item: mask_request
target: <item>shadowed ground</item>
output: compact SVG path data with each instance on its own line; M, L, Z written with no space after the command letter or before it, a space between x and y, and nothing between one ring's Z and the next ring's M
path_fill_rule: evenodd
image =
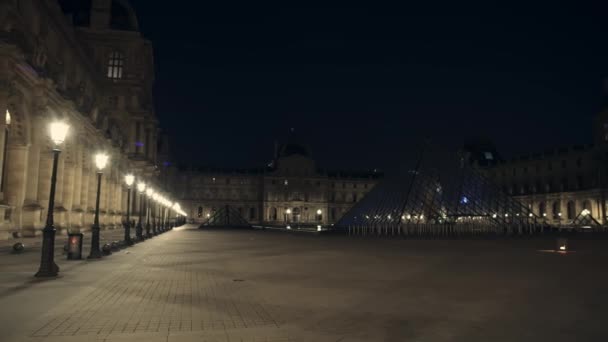
M363 341L607 341L608 335L605 320L608 310L607 241L570 241L576 252L565 255L540 251L554 248L553 239L521 240L366 240L343 237L240 230L196 230L185 226L95 262L60 260L61 278L48 281L34 280L39 254L35 251L21 255L0 255L0 329L3 341Z

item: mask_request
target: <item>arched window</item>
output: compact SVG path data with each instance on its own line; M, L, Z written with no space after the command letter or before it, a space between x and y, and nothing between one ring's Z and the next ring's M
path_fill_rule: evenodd
M544 217L546 217L546 203L544 202L540 202L539 204L539 208L538 213L539 211L539 216Z
M575 213L575 204L573 201L569 201L567 204L567 218L570 219L574 219L576 214Z
M583 203L583 209L588 211L588 213L590 216L594 216L592 214L591 202L589 200L585 200Z
M124 61L124 56L121 52L115 51L109 55L107 73L107 77L111 79L122 79L123 75Z
M554 201L552 205L552 214L554 219L558 219L561 212L561 206L559 201Z
M271 207L269 218L272 221L276 221L277 219L277 209L273 207L272 209Z

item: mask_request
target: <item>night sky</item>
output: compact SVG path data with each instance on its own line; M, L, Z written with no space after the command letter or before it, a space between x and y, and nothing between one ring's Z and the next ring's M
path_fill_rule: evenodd
M133 0L144 35L153 42L156 56L156 109L163 128L170 136L174 159L181 163L223 167L257 167L272 159L274 140L284 141L292 126L303 143L309 145L319 166L331 169L362 170L375 168L390 170L401 159L412 159L425 136L440 144L462 145L464 139L479 136L491 137L502 154L508 156L543 150L548 147L591 142L592 120L605 102L604 80L608 75L608 5L593 5L502 7L443 7L435 2L430 7L342 7L320 8L262 6L257 3L187 1L173 7L166 1Z

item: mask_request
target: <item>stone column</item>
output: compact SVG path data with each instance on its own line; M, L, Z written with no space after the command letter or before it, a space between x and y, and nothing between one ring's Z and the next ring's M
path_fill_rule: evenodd
M26 190L24 204L22 215L22 229L30 231L32 235L36 227L41 227L40 218L40 213L41 207L38 198L39 172L40 166L40 145L38 142L34 142L29 146L28 157L28 162ZM33 130L32 133L37 135L37 130Z
M73 161L66 161L64 164L64 169L63 206L66 210L64 214L64 221L65 229L71 230L72 224L72 220L75 216L72 215L73 203L74 176L74 171L75 167Z
M90 169L87 164L83 163L82 167L81 184L81 197L80 204L81 212L80 223L81 231L87 228L87 223L88 209L90 205L89 200L88 202L89 196L90 174Z
M89 172L89 181L88 202L88 206L87 213L84 225L88 229L90 229L93 223L95 211L96 202L97 180L96 169L94 165L91 165Z
M11 213L10 217L11 225L11 230L16 231L21 229L22 225L22 212L25 196L27 171L28 153L28 147L21 144L9 144L7 152L7 161L5 173L6 185L4 192L5 196L4 199L11 208Z
M82 176L83 172L82 163L82 148L79 146L74 146L74 158L73 187L72 198L71 221L71 226L74 231L79 231L82 225L82 208L81 204L82 198Z

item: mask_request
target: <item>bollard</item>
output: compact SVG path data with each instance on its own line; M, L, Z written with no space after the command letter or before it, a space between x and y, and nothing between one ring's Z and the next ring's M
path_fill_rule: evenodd
M12 251L14 254L18 254L24 252L25 248L25 245L19 241L12 246Z
M111 245L106 243L107 244L104 244L102 248L102 252L104 255L108 255L112 254L111 249L112 251L112 247Z

